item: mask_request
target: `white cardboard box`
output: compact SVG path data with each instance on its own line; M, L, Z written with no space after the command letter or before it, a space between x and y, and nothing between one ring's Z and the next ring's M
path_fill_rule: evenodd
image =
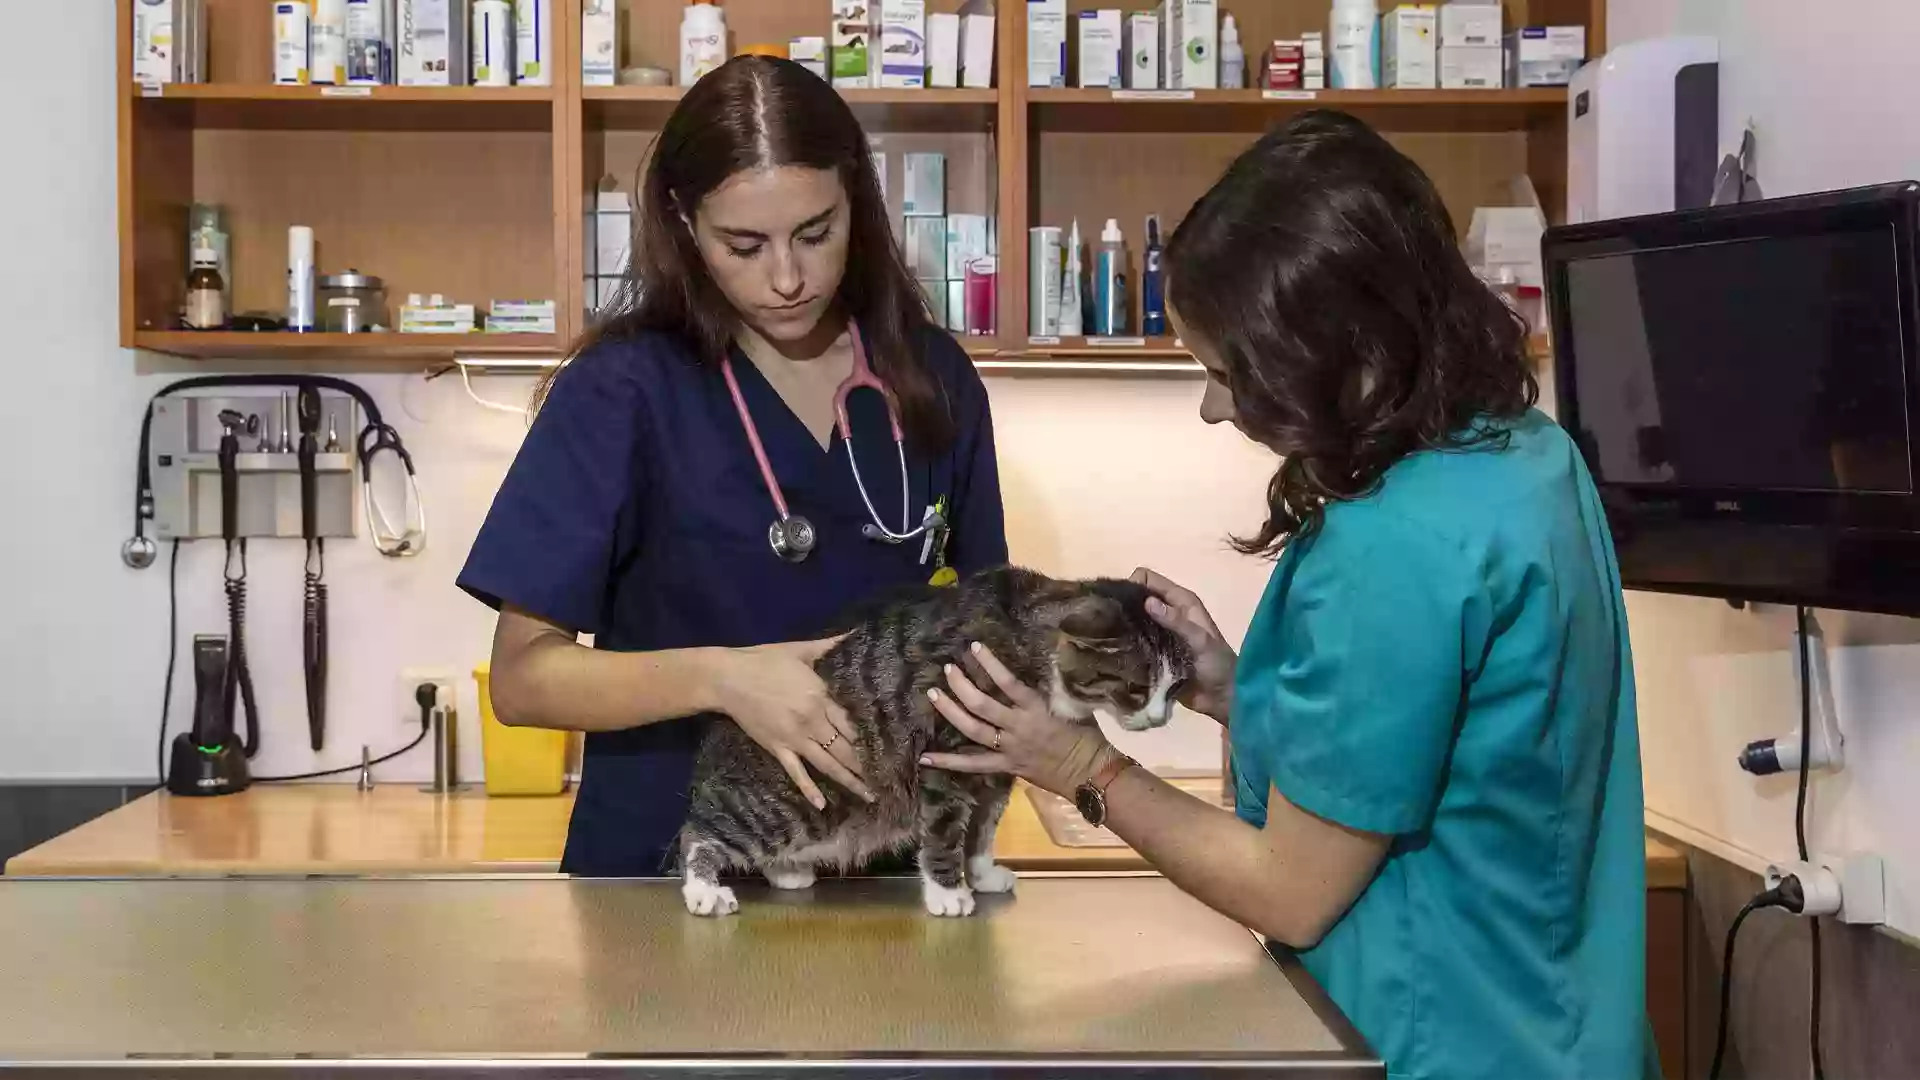
M1383 15L1381 26L1381 62L1383 87L1393 89L1433 89L1438 87L1437 11L1432 5L1404 4Z
M926 86L928 58L925 0L881 0L880 63L880 86L887 88L922 88Z
M864 88L870 85L872 72L877 70L878 54L871 0L833 0L829 68L833 85L838 88Z
M1521 28L1509 35L1507 45L1508 85L1514 87L1546 87L1567 85L1586 59L1586 33L1584 27L1575 26Z
M619 23L616 0L585 0L582 12L582 79L585 86L615 86L621 65Z
M914 152L904 154L902 212L905 217L928 217L945 219L945 155L937 152ZM944 258L941 270L923 276L937 278L944 274ZM941 229L944 238L944 220Z
M1453 0L1441 7L1439 43L1442 48L1453 46L1497 47L1502 44L1503 36L1502 8L1497 4L1465 3Z
M175 36L179 23L176 13L177 0L136 0L133 6L133 79L142 86L158 86L175 82Z
M927 67L927 86L939 88L954 88L959 86L960 46L960 15L948 13L933 13L928 16Z
M942 277L954 281L964 281L966 264L989 254L988 229L988 216L979 214L950 214L946 220L946 267Z
M1217 0L1166 0L1161 12L1166 70L1166 86L1171 89L1215 89L1219 86L1218 68L1219 6Z
M1061 88L1066 87L1067 11L1066 0L1026 0L1028 48L1027 86Z
M588 270L603 277L625 274L629 258L633 223L631 202L626 191L603 191L597 194L593 215L594 237L594 263Z
M1456 90L1475 89L1499 89L1503 86L1505 70L1503 50L1501 46L1454 46L1442 45L1440 49L1440 85L1442 89Z
M469 81L470 52L467 43L470 24L470 3L466 0L398 0L396 31L395 65L397 81L404 86L466 86Z
M1122 12L1117 9L1098 9L1078 12L1078 86L1082 88L1122 88Z
M910 271L918 280L944 280L947 261L946 245L947 225L943 218L909 217L904 219L903 236L903 252Z
M967 14L961 18L961 75L963 85L968 88L988 89L993 87L995 53L996 19L995 15Z
M1128 16L1124 44L1127 69L1125 75L1126 85L1129 89L1152 90L1160 89L1162 85L1161 34L1159 16L1152 12L1138 12Z

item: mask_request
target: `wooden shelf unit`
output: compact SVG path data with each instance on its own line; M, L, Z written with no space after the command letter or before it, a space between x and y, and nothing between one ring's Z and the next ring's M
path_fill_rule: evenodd
M542 88L286 87L271 86L271 6L259 0L208 0L210 82L147 91L126 81L119 108L122 345L199 359L441 361L458 356L556 356L586 325L591 193L608 174L631 192L656 134L683 94L682 87L583 87L579 75L579 3L555 3L555 86ZM1054 370L1075 362L1121 370L1192 371L1184 351L1169 337L1134 345L1029 341L1027 229L1078 221L1089 243L1109 216L1122 223L1138 282L1145 215L1159 214L1166 235L1189 205L1260 132L1307 108L1342 108L1376 126L1431 174L1464 232L1474 207L1497 199L1514 176L1529 175L1554 221L1564 218L1567 96L1563 89L1480 91L1324 91L1310 96L1235 89L1154 94L1026 87L1026 31L1019 4L1001 4L995 89L842 91L877 148L888 156L889 201L898 206L902 153L937 150L948 156L949 212L995 214L1001 243L998 336L963 338L967 352L998 370ZM322 274L352 268L384 278L392 309L410 293L439 293L480 306L495 298L555 298L561 311L557 335L333 335L197 334L176 329L185 276L188 203L221 203L232 242L234 313L277 312L284 302L285 228L296 223L315 227ZM828 33L829 0L724 0L734 47ZM678 68L673 52L682 0L622 0L625 64ZM1326 0L1228 0L1254 71L1265 42L1324 24ZM1592 56L1605 52L1605 0L1504 0L1507 25L1585 24ZM131 72L131 0L119 0L119 76ZM1112 0L1069 0L1070 12L1112 5ZM929 0L929 12L958 10L961 0Z

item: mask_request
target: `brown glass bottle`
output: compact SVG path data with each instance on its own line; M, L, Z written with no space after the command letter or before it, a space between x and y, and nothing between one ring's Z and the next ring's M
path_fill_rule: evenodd
M185 324L190 330L219 330L225 328L224 282L218 268L215 252L207 248L196 249L193 255L193 266L187 281L187 294L185 312Z

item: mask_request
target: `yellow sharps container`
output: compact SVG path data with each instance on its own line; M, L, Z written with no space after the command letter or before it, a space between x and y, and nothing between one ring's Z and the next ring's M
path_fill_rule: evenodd
M489 665L483 664L475 669L481 718L485 790L489 796L508 796L557 795L564 791L568 735L565 731L508 726L498 721L491 702Z

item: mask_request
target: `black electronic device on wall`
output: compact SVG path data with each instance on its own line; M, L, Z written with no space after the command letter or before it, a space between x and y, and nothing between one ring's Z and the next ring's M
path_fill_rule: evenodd
M1920 259L1920 182L1898 184L1549 229L1543 244L1553 327L1558 419L1576 438L1600 488L1628 588L1847 609L1920 615Z

